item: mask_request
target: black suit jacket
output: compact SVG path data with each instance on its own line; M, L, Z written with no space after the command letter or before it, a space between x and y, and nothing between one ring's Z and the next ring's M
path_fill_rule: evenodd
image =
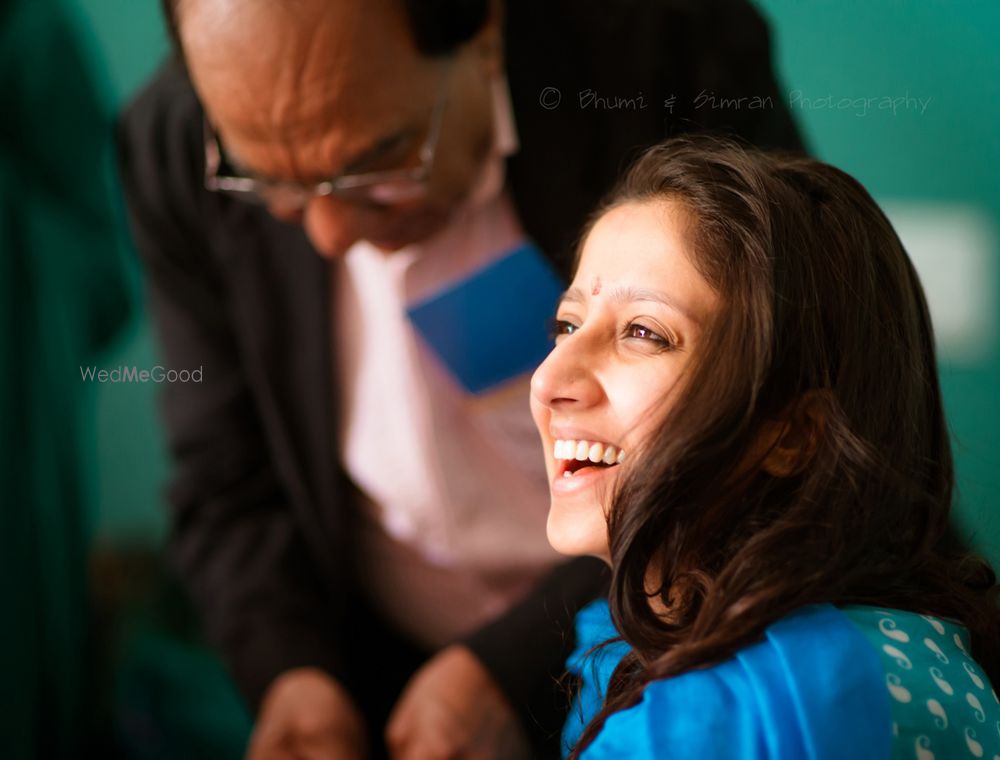
M172 555L203 614L211 639L219 646L251 707L278 673L295 666L314 665L342 677L348 653L338 646L352 591L353 488L340 466L336 448L329 264L312 250L301 229L274 220L266 211L204 190L201 108L180 64L170 61L127 109L119 126L120 163L134 238L146 267L149 304L167 366L178 369L203 368L203 383L166 386L162 401L174 466L170 487ZM608 0L509 0L506 21L507 72L522 149L508 161L508 186L526 230L567 275L573 244L585 217L641 147L692 128L725 129L761 146L802 147L773 77L766 26L747 2ZM580 559L559 567L526 601L467 640L517 707L525 705L531 692L560 670L571 640L565 633L575 609L598 593L604 574L596 560ZM770 108L715 108L704 105L706 95L771 98ZM557 108L545 108L540 100L546 87L559 89L562 100ZM580 105L588 90L605 101Z

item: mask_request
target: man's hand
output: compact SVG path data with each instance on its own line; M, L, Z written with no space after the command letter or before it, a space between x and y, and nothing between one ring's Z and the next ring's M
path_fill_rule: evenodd
M346 691L326 673L316 668L297 668L284 673L273 682L265 694L247 752L246 760L361 760L368 755L364 722Z
M503 694L483 665L465 646L454 645L442 651L429 661L413 676L399 699L387 724L386 738L393 760L523 760L531 757L530 745L518 720Z

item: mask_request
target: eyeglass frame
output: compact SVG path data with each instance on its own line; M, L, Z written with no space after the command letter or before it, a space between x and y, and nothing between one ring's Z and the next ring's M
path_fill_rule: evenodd
M312 198L336 196L349 200L363 200L380 205L392 205L392 202L378 200L367 193L352 194L352 191L362 191L395 182L408 181L414 183L412 198L426 193L438 146L443 117L450 99L450 84L453 67L450 63L441 78L426 137L418 152L420 163L414 167L338 175L317 183L301 183L293 181L271 180L252 176L218 174L225 152L219 137L206 116L203 120L205 161L204 186L211 192L227 194L245 201L261 204L269 204L265 192L294 193L294 200L280 203L283 208L304 208Z

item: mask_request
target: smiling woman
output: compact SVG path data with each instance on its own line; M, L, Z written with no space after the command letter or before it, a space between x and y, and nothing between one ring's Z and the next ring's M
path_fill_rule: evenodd
M884 215L857 181L829 165L803 158L771 156L706 137L667 142L645 154L585 230L572 285L557 308L556 346L532 380L532 411L545 446L551 494L548 536L563 553L598 555L613 567L610 596L579 615L577 650L569 664L584 683L563 738L572 757L888 757L899 750L991 756L1000 751L1000 705L989 681L1000 677L998 589L992 568L958 548L949 527L954 476L927 307L915 270Z
M614 479L618 469L580 466L604 458L607 449L616 449L614 464L653 432L651 406L671 399L703 332L701 327L718 308L719 296L692 265L683 236L687 213L682 204L660 198L647 203L620 204L600 216L585 240L574 283L591 283L589 290L575 284L562 296L555 325L556 348L533 379L533 408L546 450L556 454L550 459L553 500L548 523L549 541L562 553L607 556L604 514L597 503L605 494L593 486Z

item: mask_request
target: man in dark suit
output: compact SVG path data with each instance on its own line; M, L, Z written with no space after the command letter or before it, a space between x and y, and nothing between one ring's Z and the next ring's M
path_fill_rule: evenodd
M518 346L468 360L449 342L448 323L472 326L474 339L501 346L516 318L545 320L522 304L547 302L546 266L567 275L575 237L586 216L636 151L673 133L706 128L730 132L763 146L802 147L773 79L766 27L747 2L521 2L386 0L166 0L181 60L167 64L125 113L120 130L121 166L134 236L146 265L151 310L170 369L202 369L202 382L169 384L163 402L175 470L170 489L173 556L257 721L249 756L349 758L380 751L384 734L394 757L517 757L554 751L563 701L556 681L571 645L570 620L605 582L597 560L558 563L543 543L547 488L527 409L527 359Z

